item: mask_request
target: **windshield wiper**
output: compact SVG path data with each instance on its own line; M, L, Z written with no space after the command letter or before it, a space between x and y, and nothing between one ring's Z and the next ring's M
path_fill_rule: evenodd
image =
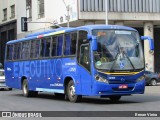
M115 59L115 60L112 66L111 67L110 71L109 69L110 72L113 71L113 68L117 61L120 54L120 51L118 47L118 51L119 51L116 56ZM123 51L122 54L124 54L129 61L134 71L135 71L135 68L132 62L126 53Z
M118 58L119 53L116 54L118 55L116 55L114 63L112 65L110 71L109 69L110 73L112 71L115 64Z
M122 53L126 56L130 63L133 68L133 69L135 72L135 68L132 62L128 56L125 52Z

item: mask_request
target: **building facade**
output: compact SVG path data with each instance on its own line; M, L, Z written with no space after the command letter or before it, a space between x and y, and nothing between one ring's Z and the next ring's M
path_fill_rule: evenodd
M160 34L158 34L160 31L160 0L16 0L16 6L17 32L17 38L21 38L27 35L35 32L46 31L56 27L51 23L56 23L62 26L66 26L75 27L83 25L94 24L106 24L107 19L108 24L112 24L129 26L134 28L138 30L141 35L145 35L150 36L154 38L155 51L151 53L149 51L149 46L148 41L144 41L144 48L146 64L146 69L153 71L160 72L160 54L158 53L159 49L160 40ZM21 17L28 17L28 32L21 32ZM4 4L1 12L5 11ZM13 1L11 0L0 0L3 1ZM68 19L70 24L68 24Z
M5 45L7 41L16 39L17 33L17 27L16 12L16 0L0 0L0 62L3 63L4 61L4 57Z

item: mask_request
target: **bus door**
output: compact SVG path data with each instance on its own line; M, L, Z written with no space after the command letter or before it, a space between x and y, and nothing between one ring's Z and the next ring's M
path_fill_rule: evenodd
M91 67L90 63L91 65L90 54L90 47L89 43L87 44L81 44L80 49L79 59L80 67L80 76L82 88L82 93L83 95L87 95L91 94L91 82L92 84L91 79Z

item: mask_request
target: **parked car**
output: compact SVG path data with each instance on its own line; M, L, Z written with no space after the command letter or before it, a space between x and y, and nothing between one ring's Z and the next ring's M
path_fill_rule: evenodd
M3 66L1 62L0 65L0 69L3 69Z
M7 87L5 83L5 81L4 70L2 69L0 69L0 89L4 89L7 88L8 90L12 90L12 88Z
M145 75L146 85L156 86L159 81L160 83L160 74L149 71L145 71Z

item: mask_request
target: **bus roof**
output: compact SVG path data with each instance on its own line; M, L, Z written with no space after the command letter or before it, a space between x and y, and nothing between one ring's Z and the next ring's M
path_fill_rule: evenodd
M87 26L82 26L74 28L68 28L64 27L56 29L50 30L43 32L39 32L29 35L28 35L24 38L16 40L12 40L8 42L7 43L7 44L11 44L13 43L25 41L33 39L46 37L48 36L61 34L74 31L79 30L85 30L90 32L91 31L94 29L111 29L126 30L132 30L136 31L136 30L130 27L115 25L85 25Z
M26 38L28 37L32 37L44 34L46 34L58 31L68 29L66 27L63 27L59 28L46 31L34 33L34 34L27 35Z
M113 25L88 25L86 26L76 27L79 29L87 29L91 31L91 30L96 29L116 29L123 30L121 29L126 30L134 30L134 31L136 30L130 27L125 26Z

